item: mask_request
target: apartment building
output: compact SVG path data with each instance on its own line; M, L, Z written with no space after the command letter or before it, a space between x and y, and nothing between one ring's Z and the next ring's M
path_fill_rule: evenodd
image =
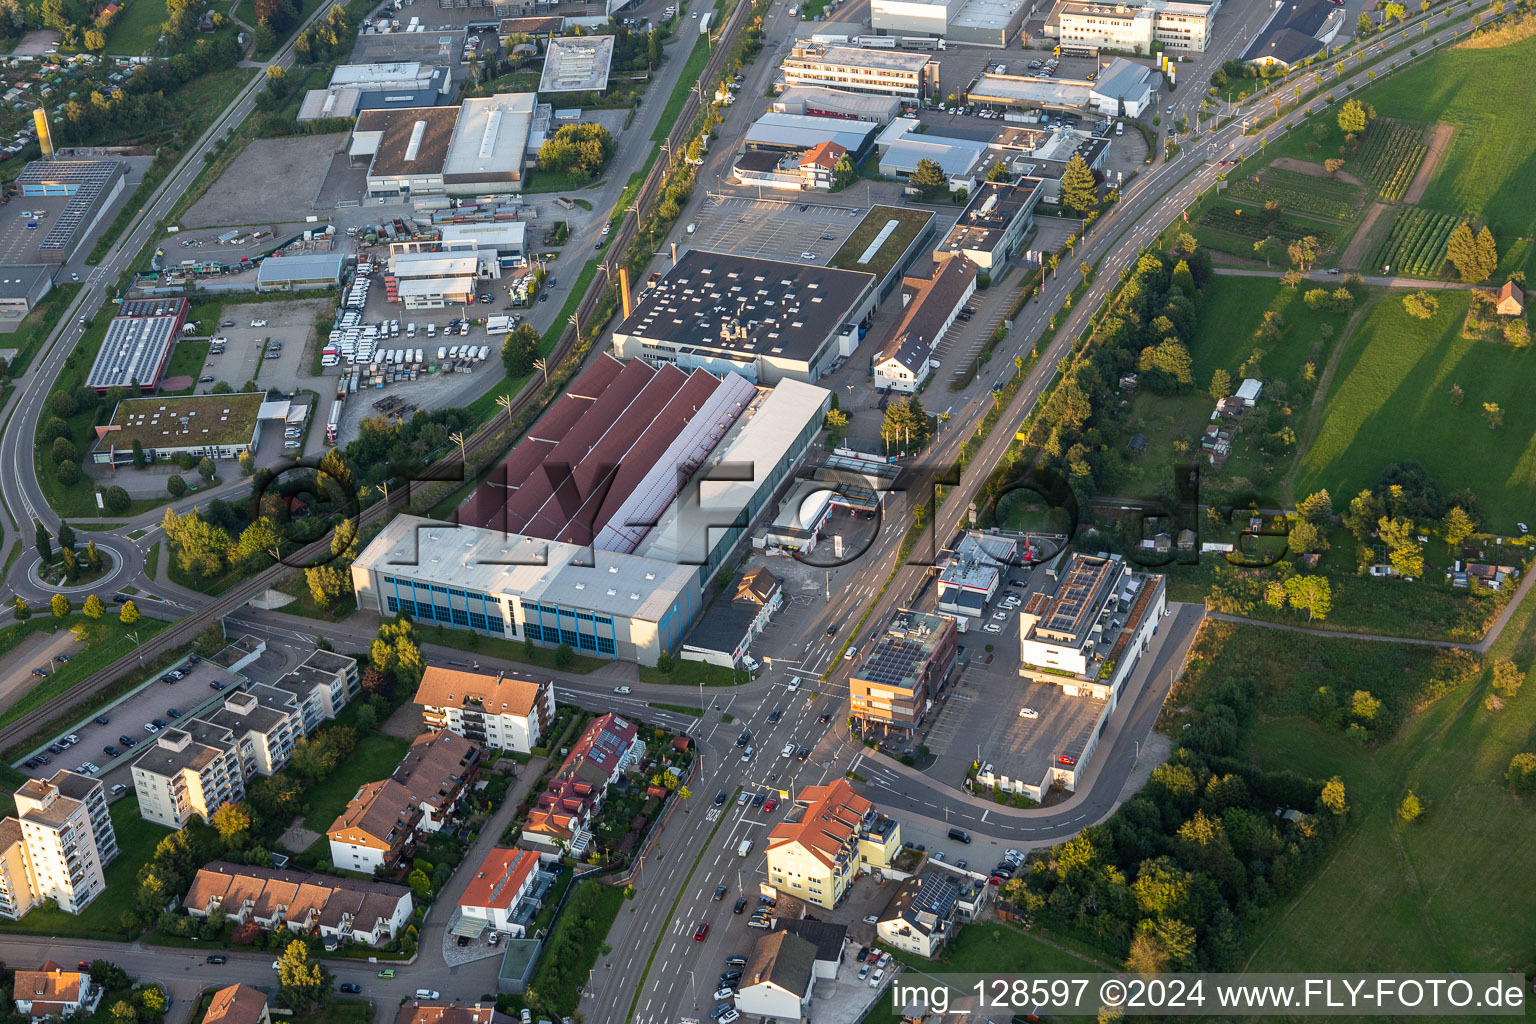
M856 92L922 99L936 94L939 87L939 62L928 53L830 45L811 41L796 43L790 57L781 63L786 86L816 86Z
M543 793L538 795L522 834L522 841L579 857L585 852L591 837L586 827L605 800L607 787L644 758L646 746L638 737L638 726L611 712L597 718L585 730Z
M316 649L300 665L271 684L275 688L288 691L295 696L301 715L305 735L312 733L324 721L333 719L360 691L360 673L356 659L331 651Z
M850 713L862 729L910 731L921 723L954 666L958 647L955 621L949 617L900 608L850 675Z
M101 782L63 769L48 780L31 779L15 793L17 816L0 820L0 917L17 920L43 901L51 899L66 913L77 914L104 890L104 867L120 853Z
M298 742L336 715L359 691L357 662L329 651L315 650L300 666L269 685L260 683L239 688L245 679L234 673L207 666L229 690L221 704L159 733L132 764L132 775L142 818L179 830L195 816L207 821L222 802L243 799L247 780L257 775L273 775L287 765Z
M418 736L389 779L364 784L327 831L332 860L337 867L368 873L394 866L410 852L419 834L439 832L453 817L457 804L478 777L482 753L480 746L451 731L445 730Z
M101 1000L103 991L86 972L66 971L57 963L46 960L37 971L18 970L14 977L13 998L17 1015L35 1022L51 1019L59 1020L72 1019L94 1013Z
M879 813L870 801L856 793L846 780L839 778L827 785L804 787L785 821L772 828L766 845L768 880L777 890L828 909L834 908L860 871L884 871L901 848L899 823Z
M447 729L491 749L526 753L543 742L553 721L556 707L552 680L502 671L495 675L429 666L413 700L422 707L423 721L429 730Z
M295 934L380 947L400 935L411 920L413 905L410 889L398 884L249 866L215 861L198 871L183 902L190 917L202 920L217 906L236 924L254 923L268 933L284 927Z

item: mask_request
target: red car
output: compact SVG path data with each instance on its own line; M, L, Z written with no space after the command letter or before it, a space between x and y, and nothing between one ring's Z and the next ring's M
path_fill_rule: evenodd
M700 923L697 927L694 933L694 939L697 941L704 941L709 932L709 923Z
M770 796L765 802L763 810L766 812L773 812L777 806L777 798Z

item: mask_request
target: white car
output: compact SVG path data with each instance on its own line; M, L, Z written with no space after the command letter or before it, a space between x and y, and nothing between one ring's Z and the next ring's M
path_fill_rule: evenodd
M613 692L616 694L628 694L632 692L630 687L626 685L622 685L614 687Z
M781 756L787 758L793 756L796 750L795 744L791 742L786 744L781 751Z
M1027 719L1034 720L1039 718L1038 712L1031 708L1027 707L1022 707L1019 712L1019 717Z

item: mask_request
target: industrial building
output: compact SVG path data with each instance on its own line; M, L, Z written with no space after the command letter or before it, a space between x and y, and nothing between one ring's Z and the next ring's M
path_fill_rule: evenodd
M964 255L983 271L995 274L1018 251L1034 226L1034 211L1042 196L1041 181L1033 178L1024 178L1017 182L983 182L971 193L968 203L951 231L935 250L935 258L948 254Z
M499 93L489 97L466 99L461 105L443 166L443 178L446 191L451 194L472 195L521 191L526 181L525 167L528 143L537 99L534 93Z
M167 461L185 452L195 458L234 459L246 451L254 451L260 436L261 410L266 398L265 392L217 395L191 395L175 397L128 398L118 403L108 423L95 428L96 436L90 456L95 465L132 465L134 442L138 442L149 461Z
M552 37L546 45L544 63L538 90L540 94L584 92L602 92L607 88L615 40L611 35Z
M701 588L737 548L749 524L772 499L819 431L831 393L789 380L772 390L757 389L736 373L723 376L599 357L458 512L458 528L400 516L370 543L351 568L359 605L386 615L398 614L553 647L563 643L594 656L653 663L662 651L674 652L702 609Z
M928 377L934 359L935 349L976 290L979 266L965 255L943 254L930 278L910 277L905 280L903 294L904 312L883 349L873 359L872 370L875 386L905 393L915 392Z
M102 395L114 387L136 387L141 393L157 390L172 347L179 336L190 307L186 298L124 301L118 308L118 314L109 322L106 334L86 381L86 385Z
M1043 24L1042 36L1059 40L1061 46L1113 50L1150 56L1156 43L1165 49L1200 53L1211 43L1211 31L1222 0L1116 0L1112 2L1084 2L1080 0L1059 0Z
M872 0L870 25L877 35L942 38L948 42L1005 48L1017 35L1031 7L1025 0Z
M257 270L256 291L261 292L319 290L339 287L348 258L340 252L326 253L303 253L281 256L273 254L262 260Z
M876 307L874 274L693 249L681 257L656 286L645 291L613 333L614 352L622 358L642 358L658 364L673 363L684 369L703 368L716 373L734 372L761 384L776 384L787 379L814 383L834 361L850 356L859 343L859 325Z
M1336 38L1344 23L1346 11L1324 0L1291 0L1277 3L1265 24L1256 34L1240 58L1245 63L1279 66L1288 70L1321 52Z
M787 89L772 101L771 110L780 113L868 121L883 126L900 113L902 104L898 97L812 86L795 86Z
M870 650L858 657L857 666L850 675L850 716L861 730L912 732L937 703L938 692L945 686L957 656L957 628L952 617L899 608L873 643Z
M796 43L790 57L780 62L786 86L818 86L853 92L878 94L919 100L936 95L939 85L939 62L929 53L823 44L812 40Z
M848 152L855 163L861 161L868 152L880 125L868 121L785 113L769 112L759 117L747 130L744 140L746 149L782 153L804 153L825 142L836 144Z

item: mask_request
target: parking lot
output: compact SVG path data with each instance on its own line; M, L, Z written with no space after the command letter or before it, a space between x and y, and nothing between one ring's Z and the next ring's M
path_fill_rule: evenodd
M828 203L790 201L772 198L720 198L711 196L696 215L694 233L679 236L683 245L704 249L725 251L756 257L825 264L857 226L867 209Z
M205 661L194 664L183 662L166 671L183 671L183 678L168 683L161 681L165 675L150 680L110 707L54 737L49 743L56 745L64 738L74 734L79 740L60 752L53 752L47 743L28 754L14 766L29 776L46 778L61 768L77 770L86 762L97 765L98 771L90 773L99 777L137 756L161 729L157 726L153 733L144 727L156 720L170 724L180 717L187 717L222 699L243 678ZM49 762L26 767L26 762L40 755L49 758ZM213 689L212 682L219 682L223 691ZM108 745L118 751L115 755L106 751ZM124 737L135 742L132 748L125 743ZM181 712L181 716L172 715L172 709Z

